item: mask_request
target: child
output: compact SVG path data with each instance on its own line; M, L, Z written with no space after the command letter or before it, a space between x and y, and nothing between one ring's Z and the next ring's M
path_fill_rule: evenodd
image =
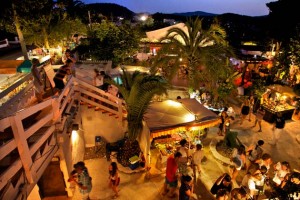
M186 176L182 176L182 181L179 191L179 200L189 200L193 193L194 186L193 184L192 177L188 175Z
M117 164L116 162L112 162L110 166L109 167L109 185L115 193L115 195L113 197L114 199L118 197L119 196L118 191L118 186L120 182L120 178L118 174L118 169Z

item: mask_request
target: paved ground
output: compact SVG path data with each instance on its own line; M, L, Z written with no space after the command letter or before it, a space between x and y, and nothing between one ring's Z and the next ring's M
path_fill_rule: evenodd
M293 169L300 169L300 154L296 153L300 151L300 146L295 139L300 129L300 125L299 121L288 121L277 145L273 146L267 143L271 140L272 133L271 126L268 122L263 122L263 132L257 132L258 128L251 128L254 122L254 116L252 116L252 122L245 121L241 127L239 118L236 118L232 128L238 131L238 137L247 146L255 142L260 139L262 139L266 142L263 147L264 151L271 154L274 162L283 161L289 161ZM161 192L164 178L164 173L155 168L155 155L151 155L153 156L150 173L150 179L145 178L147 172L139 172L131 174L121 173L120 197L117 199L124 200L136 200L143 199L147 200L168 199L168 198L161 196ZM220 140L223 138L217 135L217 126L209 129L210 130L207 138L203 141L205 154L208 160L203 165L203 172L200 180L197 181L195 189L198 199L208 200L213 198L208 191L216 179L225 172L229 172L230 170L229 166L221 162L214 157L210 151L209 145L212 140ZM108 173L107 171L109 163L105 158L97 158L93 159L85 160L87 166L93 179L93 189L90 195L91 199L107 200L112 198L113 193L107 186ZM75 200L80 199L77 189L72 199ZM237 179L238 184L242 180L243 171ZM238 107L234 106L235 111L239 111ZM85 147L78 147L78 152Z

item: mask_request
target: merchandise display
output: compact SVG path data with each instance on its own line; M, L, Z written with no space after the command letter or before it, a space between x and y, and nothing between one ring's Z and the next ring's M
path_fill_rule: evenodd
M268 122L273 123L277 113L281 113L286 120L288 120L292 118L295 108L293 99L296 95L292 92L292 89L286 86L276 85L271 85L273 86L269 86L265 93L262 96L262 105L265 111L265 115L263 119Z

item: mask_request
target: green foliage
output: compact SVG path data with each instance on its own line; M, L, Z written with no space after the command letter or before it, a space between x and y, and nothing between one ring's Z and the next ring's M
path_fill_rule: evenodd
M203 27L202 22L198 17L195 20L189 19L186 23L187 32L179 28L171 28L163 40L167 40L171 43L164 44L153 62L151 72L155 73L161 68L165 77L170 81L176 74L180 66L184 65L187 66L189 87L198 88L200 82L204 83L212 88L216 88L216 82L224 80L230 75L231 71L229 67L228 56L233 54L225 39L226 35L225 31L216 23L211 24L207 29ZM181 57L182 61L179 61Z
M269 18L269 24L273 38L284 43L289 43L289 40L293 35L296 30L297 25L299 26L300 21L299 14L298 15L299 11L298 1L292 0L281 0L277 1L272 1L266 4L270 11Z
M217 93L220 98L224 100L225 98L229 96L234 89L236 89L235 85L231 82L222 82L224 83L220 83L217 89Z
M80 54L86 54L88 49L90 55L92 59L97 60L112 60L114 67L122 63L123 63L138 51L138 46L140 38L138 32L132 27L128 24L124 24L120 26L116 26L113 22L104 21L99 24L93 24L92 29L88 33L88 37L82 44L79 48Z
M252 90L255 95L256 95L259 99L266 90L266 81L262 79L253 79L252 84L251 90Z
M285 78L289 77L290 73L290 66L293 65L300 66L300 38L299 31L297 31L294 37L290 39L290 40L289 44L285 45L283 45L280 52L275 56L274 61L274 66L272 70L276 73L278 72L282 73L283 72L285 74L283 78Z
M167 92L168 85L166 81L160 76L150 75L145 73L141 73L137 71L131 74L124 70L123 69L123 73L121 77L123 85L118 85L112 82L117 88L118 86L119 91L123 96L126 103L128 115L127 114L128 128L128 134L129 138L134 140L139 136L142 131L143 126L142 121L143 121L143 117L149 105L152 98L156 95L163 94Z
M47 47L61 45L63 40L68 40L75 33L86 34L86 26L79 20L75 18L73 19L69 18L67 12L71 10L66 10L66 6L77 2L71 0L67 2L48 0L27 0L23 1L17 0L8 0L10 1L5 1L6 3L2 13L6 16L12 16L11 8L13 4L14 5L19 21L21 25L21 30L24 36L25 40L28 45L33 43L38 46L45 46ZM16 33L16 27L15 27L11 17L9 18L5 17L1 18L3 24L4 22L7 30L13 33ZM71 9L69 5L68 9ZM72 9L75 9L73 5Z

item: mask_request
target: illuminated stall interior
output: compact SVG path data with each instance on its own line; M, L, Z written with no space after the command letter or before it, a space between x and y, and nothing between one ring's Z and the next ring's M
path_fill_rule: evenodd
M218 115L211 111L206 108L196 100L186 98L188 99L180 99L176 101L170 100L159 102L152 102L145 115L145 121L150 131L150 137L152 150L155 151L159 150L162 156L166 156L175 152L180 140L185 139L189 141L189 145L190 151L193 151L196 144L201 143L201 139L204 138L208 131L208 128L216 125L220 123Z

